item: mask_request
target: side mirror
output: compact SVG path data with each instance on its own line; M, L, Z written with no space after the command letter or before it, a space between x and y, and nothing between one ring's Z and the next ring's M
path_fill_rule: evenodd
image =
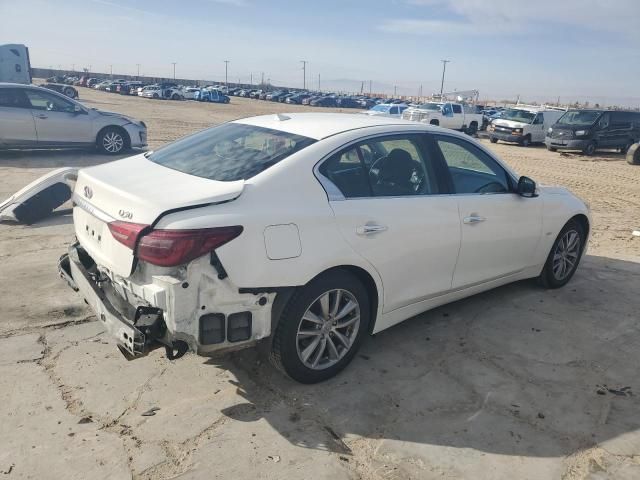
M520 196L524 197L529 198L537 197L539 195L536 192L536 183L531 178L524 176L520 176L517 187L517 192Z
M85 114L86 112L83 108L78 105L74 105L73 113L76 114Z

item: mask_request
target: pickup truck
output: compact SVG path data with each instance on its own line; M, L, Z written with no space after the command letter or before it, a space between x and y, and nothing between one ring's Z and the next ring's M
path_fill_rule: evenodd
M402 115L403 119L440 126L465 132L470 135L474 135L483 123L483 117L482 113L476 112L476 106L457 103L445 102L428 102L414 107L407 108Z

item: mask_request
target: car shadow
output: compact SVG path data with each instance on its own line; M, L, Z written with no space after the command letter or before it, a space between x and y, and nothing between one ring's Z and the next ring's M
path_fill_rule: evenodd
M248 422L265 420L293 445L350 455L348 443L356 437L391 440L385 448L423 444L470 449L500 454L542 457L562 457L603 442L614 442L630 432L640 429L640 401L637 369L640 361L640 327L637 321L637 286L640 282L640 264L602 257L587 256L572 282L560 290L544 290L531 281L518 282L429 311L366 339L353 361L340 375L317 385L300 385L279 374L256 349L248 349L205 361L228 370L235 376L234 384L245 402L226 408L223 413L234 420ZM290 414L283 416L281 405L286 406Z

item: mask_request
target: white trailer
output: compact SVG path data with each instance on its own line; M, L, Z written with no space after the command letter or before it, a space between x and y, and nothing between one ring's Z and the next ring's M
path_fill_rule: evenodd
M7 44L0 46L0 82L31 84L32 80L31 73L31 69L28 49L25 45L19 44Z

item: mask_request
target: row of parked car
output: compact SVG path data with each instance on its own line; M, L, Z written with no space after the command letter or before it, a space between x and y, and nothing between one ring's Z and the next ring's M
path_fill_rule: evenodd
M133 81L122 79L112 79L102 80L98 78L88 77L90 78L83 77L75 83L77 85L123 95L134 95L145 98L172 100L193 100L218 103L229 103L229 97L216 88L208 87L187 86L179 85L174 82L164 82L151 84L140 81Z
M216 86L222 91L228 95L284 103L317 106L347 108L368 109L378 104L403 104L404 100L392 98L386 98L364 95L344 95L336 93L301 90L279 89L273 90L238 88L227 88L223 86Z

